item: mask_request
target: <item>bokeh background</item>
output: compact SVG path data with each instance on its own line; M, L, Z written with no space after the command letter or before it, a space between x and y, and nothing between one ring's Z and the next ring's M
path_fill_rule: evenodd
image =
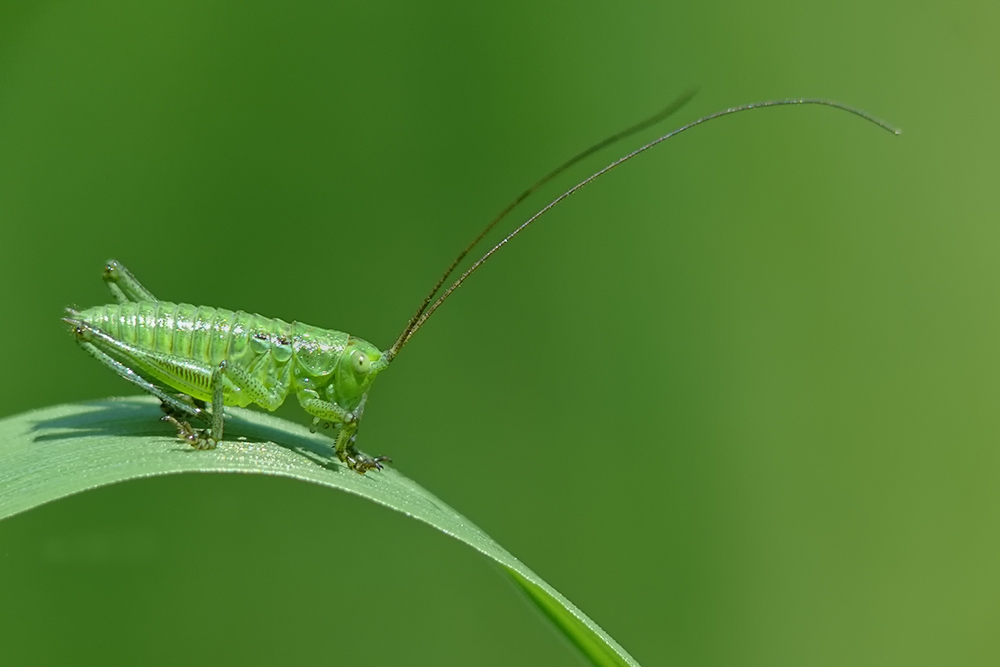
M386 347L454 254L518 191L574 152L659 108L690 85L701 91L667 126L736 104L779 97L822 96L857 105L905 128L898 139L848 115L821 108L789 108L749 113L701 127L638 159L565 203L468 282L375 385L361 436L364 450L392 455L400 469L465 514L586 611L645 665L976 665L1000 661L1000 379L1000 222L998 216L1000 6L992 2L684 3L293 3L198 1L6 2L0 3L0 340L3 352L0 415L133 391L78 350L59 318L62 307L106 302L100 271L106 258L119 257L160 298L248 310L348 331ZM428 527L354 497L281 479L204 475L131 482L65 499L0 523L0 653L4 664L580 664L580 660L489 561ZM593 159L531 201L511 224L637 141ZM282 415L308 421L291 403Z

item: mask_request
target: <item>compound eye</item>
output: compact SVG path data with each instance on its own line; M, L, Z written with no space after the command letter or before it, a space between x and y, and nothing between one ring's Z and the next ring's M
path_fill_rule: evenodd
M355 351L353 355L353 361L356 372L363 374L368 373L370 366L370 362L367 356L360 351Z

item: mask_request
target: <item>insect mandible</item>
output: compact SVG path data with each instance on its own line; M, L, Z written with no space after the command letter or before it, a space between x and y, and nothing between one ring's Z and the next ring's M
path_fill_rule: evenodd
M709 120L757 108L814 103L852 113L896 135L899 131L866 113L840 103L819 99L774 100L731 108L699 118L632 151L572 187L522 223L463 272L443 293L441 288L470 251L519 203L547 182L592 153L663 120L691 98L689 92L658 113L594 145L565 162L520 194L462 251L432 289L391 346L383 352L369 342L345 333L244 312L161 301L140 284L122 264L111 259L104 269L104 280L115 302L83 310L67 309L63 320L70 324L80 346L104 365L160 400L165 419L175 426L181 438L197 449L212 449L224 438L224 405L245 407L252 404L274 411L291 394L313 418L312 427L327 426L335 431L334 451L339 459L358 474L382 467L389 457L363 455L354 444L372 383L445 300L506 243L563 200L616 167L676 135ZM188 422L191 418L209 422L208 428L196 429Z

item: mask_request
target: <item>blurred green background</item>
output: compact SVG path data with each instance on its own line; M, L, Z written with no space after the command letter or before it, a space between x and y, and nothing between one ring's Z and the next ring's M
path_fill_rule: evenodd
M974 665L1000 661L1000 429L998 127L1000 6L990 2L656 3L594 5L541 1L500 3L6 2L0 4L0 291L4 364L0 415L134 391L81 353L58 318L64 305L89 306L109 300L99 275L105 258L118 257L160 298L253 311L348 331L386 347L455 253L517 192L570 154L652 112L693 84L701 91L666 127L739 103L789 96L824 96L859 106L905 128L899 139L829 108L786 108L746 114L701 127L643 156L562 205L466 284L374 387L361 436L365 451L392 454L398 468L468 516L593 617L645 665ZM428 527L356 498L288 480L205 475L132 482L66 499L0 523L0 653L4 664L197 664L580 664L580 660L489 561ZM534 199L511 224L627 148L622 145L582 166ZM280 414L306 423L293 400Z

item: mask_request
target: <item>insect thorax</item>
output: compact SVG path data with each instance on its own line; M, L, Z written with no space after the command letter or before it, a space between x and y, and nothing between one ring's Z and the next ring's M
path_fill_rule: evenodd
M293 371L293 381L296 389L307 388L314 390L324 399L336 403L345 409L352 410L357 407L376 376L385 366L380 363L382 355L378 348L364 340L341 332L322 329L301 323L293 323L293 344L295 363Z

